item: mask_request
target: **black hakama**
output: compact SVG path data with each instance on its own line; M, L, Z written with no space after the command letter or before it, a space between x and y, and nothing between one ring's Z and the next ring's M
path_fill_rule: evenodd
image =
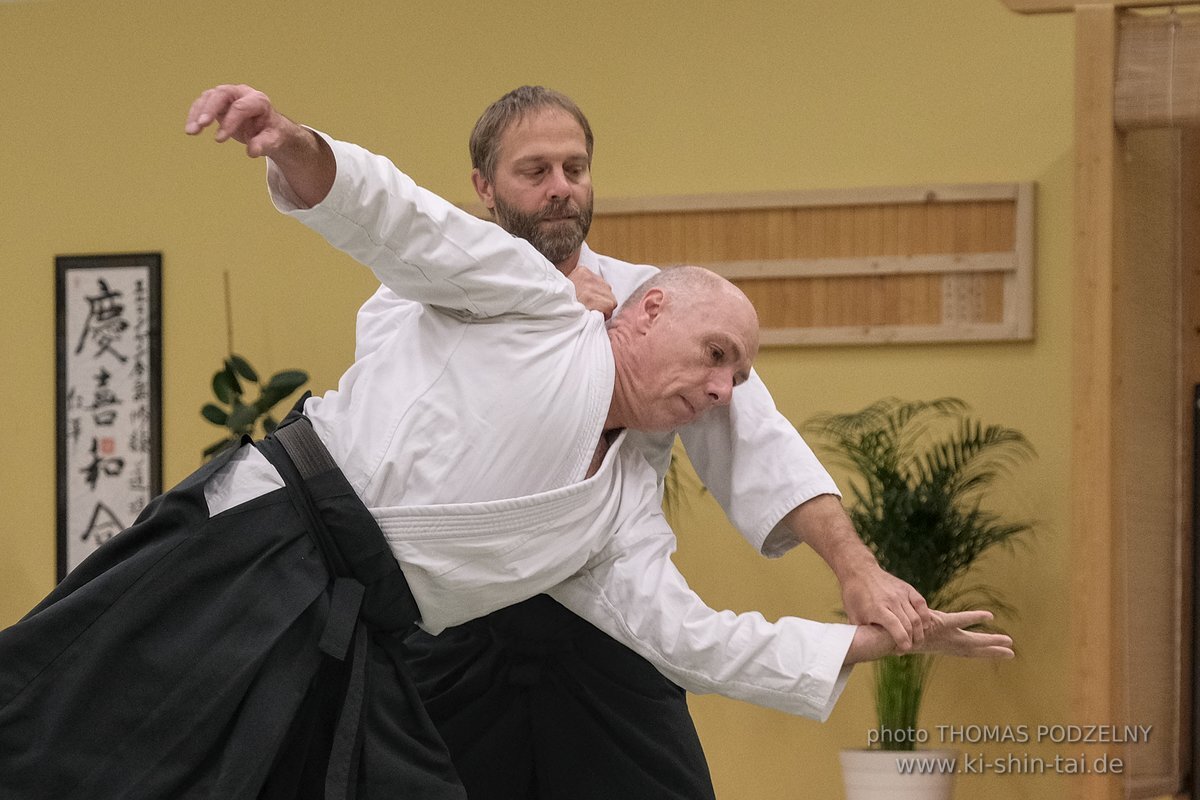
M316 440L307 421L292 415L289 426L256 445L279 470L287 486L209 518L203 485L230 457L218 458L151 503L132 527L112 539L77 568L23 620L0 633L0 796L6 800L142 800L297 798L463 799L465 794L402 661L400 642L417 618L416 604L376 523Z
M406 640L413 672L429 713L440 731L471 800L611 800L617 798L668 800L712 800L715 796L707 763L688 708L684 690L665 677L646 660L544 594L431 637L418 629Z

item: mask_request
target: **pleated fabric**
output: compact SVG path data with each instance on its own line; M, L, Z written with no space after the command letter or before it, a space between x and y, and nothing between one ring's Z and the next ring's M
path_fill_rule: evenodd
M203 484L230 456L218 458L154 501L132 526L98 549L21 621L0 633L0 796L6 800L128 799L361 798L460 800L466 796L403 662L402 639L412 628L417 612L405 580L370 514L337 469L302 479L275 438L257 444L282 474L287 486L208 519Z
M658 672L650 663L544 594L432 637L417 629L406 640L411 666L427 709L449 749L453 761L471 800L610 800L615 797L657 800L713 800L715 796L707 763L688 708L685 691Z

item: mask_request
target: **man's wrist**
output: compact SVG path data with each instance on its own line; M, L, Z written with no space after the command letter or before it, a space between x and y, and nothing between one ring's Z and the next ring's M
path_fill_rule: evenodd
M893 654L897 651L896 644L890 635L882 628L875 625L858 625L844 660L844 665L850 665L875 660Z
M867 546L854 534L852 538L843 539L831 548L827 563L841 584L881 569L876 558Z

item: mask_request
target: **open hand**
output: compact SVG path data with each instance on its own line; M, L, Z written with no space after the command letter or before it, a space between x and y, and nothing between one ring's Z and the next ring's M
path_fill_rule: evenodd
M993 617L991 612L979 610L948 613L932 610L933 623L926 627L923 643L914 648L914 652L945 654L968 658L1008 659L1014 657L1011 638L1005 634L966 630L967 628L991 621Z
M271 156L298 133L299 126L275 110L266 94L246 85L221 85L204 91L190 106L184 131L190 135L196 135L215 122L217 126L215 141L222 142L233 139L245 145L247 154L252 157Z

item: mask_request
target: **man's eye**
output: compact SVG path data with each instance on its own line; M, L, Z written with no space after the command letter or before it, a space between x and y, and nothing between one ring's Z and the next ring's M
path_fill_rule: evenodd
M716 347L710 347L710 355L714 361L718 362L722 360L724 356L723 352L720 348Z

